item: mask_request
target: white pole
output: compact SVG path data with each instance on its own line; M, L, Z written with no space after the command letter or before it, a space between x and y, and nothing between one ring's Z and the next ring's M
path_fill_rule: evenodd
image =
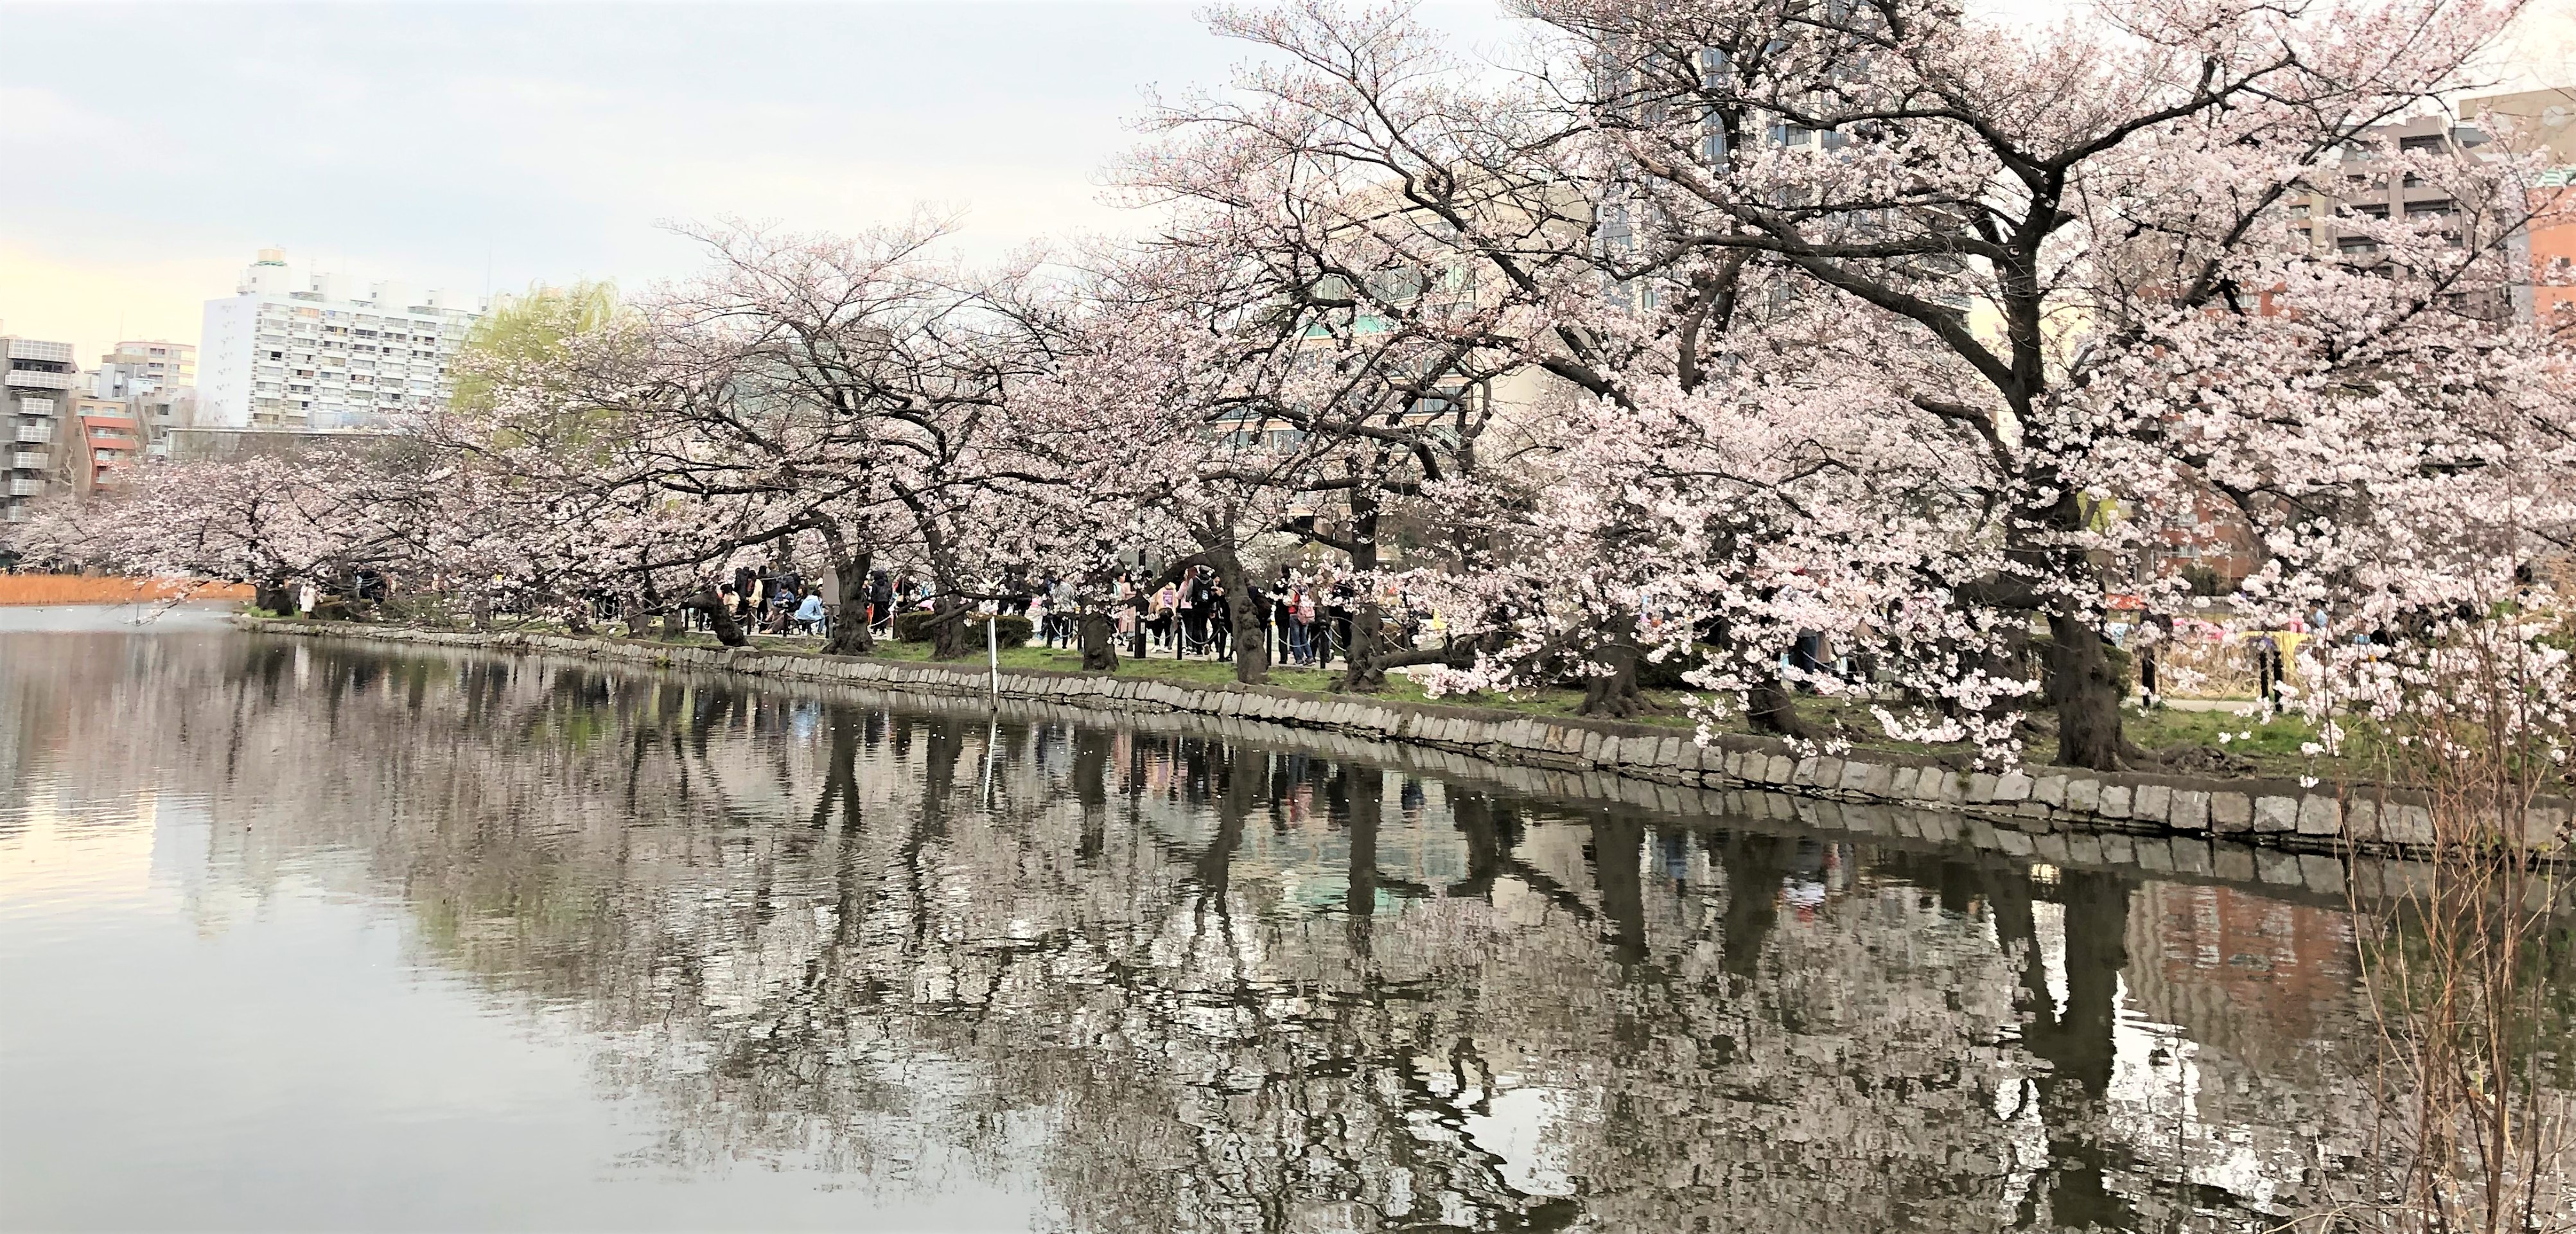
M988 732L984 762L981 798L982 805L986 808L990 808L996 745L998 741L998 716L988 723Z
M991 695L994 706L998 708L998 610L987 617L989 675Z

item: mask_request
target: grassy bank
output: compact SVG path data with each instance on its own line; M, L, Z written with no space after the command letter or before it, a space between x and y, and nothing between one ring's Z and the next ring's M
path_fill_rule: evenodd
M2315 728L2302 717L2281 716L2266 720L2229 711L2188 711L2160 708L2128 713L2125 729L2134 745L2160 755L2180 755L2185 770L2287 777L2345 778L2374 771L2365 748L2348 750L2346 758L2309 757L2301 748L2317 740ZM1409 678L1394 674L1378 697L1398 701L1491 709L1554 717L1577 716L1583 692L1568 688L1542 688L1507 694L1451 694L1434 697ZM1973 754L1965 745L1937 746L1889 740L1865 704L1810 698L1801 700L1800 715L1819 730L1837 735L1856 747L1955 757L1963 763ZM1216 686L1232 680L1231 662L1214 660L1137 659L1121 655L1117 676ZM999 658L1004 669L1079 672L1080 656L1077 650L1034 645L1002 649ZM1646 691L1650 712L1630 718L1630 722L1687 729L1697 724L1681 691ZM1275 666L1267 678L1273 686L1315 693L1331 693L1336 672ZM930 645L890 641L876 643L873 659L928 663ZM761 650L789 654L817 654L814 639L758 636L751 640ZM2030 756L2044 762L2053 752L2054 738L2044 729L2029 735ZM1713 726L1719 731L1750 732L1738 716ZM980 649L957 664L980 668L986 661ZM713 639L692 635L687 642L713 646Z

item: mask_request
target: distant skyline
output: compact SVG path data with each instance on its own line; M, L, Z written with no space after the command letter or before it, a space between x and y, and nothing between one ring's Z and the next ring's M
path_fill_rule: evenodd
M258 248L278 245L303 267L473 293L594 277L635 288L694 268L692 247L657 224L734 215L803 229L844 230L902 217L923 202L964 211L968 252L997 253L1039 236L1122 230L1125 216L1101 200L1100 168L1136 140L1126 123L1147 110L1147 92L1216 84L1250 49L1207 35L1191 4L1084 0L949 3L124 5L0 3L0 36L13 50L0 86L0 152L14 172L0 201L0 331L74 342L85 366L118 337L196 341L202 301L227 294ZM2575 84L2576 0L2551 0L2531 17L2498 68L2508 85ZM1471 54L1493 54L1517 36L1497 5L1459 0L1425 5L1425 18L1456 31ZM2036 16L2059 10L2045 0L1990 0L2000 10Z

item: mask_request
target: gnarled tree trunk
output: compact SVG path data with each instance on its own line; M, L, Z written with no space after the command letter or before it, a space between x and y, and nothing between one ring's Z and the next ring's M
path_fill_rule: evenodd
M1602 668L1586 678L1585 696L1578 714L1593 717L1628 718L1648 709L1639 680L1639 663L1643 655L1635 636L1635 617L1621 613L1604 624L1605 640L1589 654Z
M706 616L711 629L721 644L727 647L742 647L750 644L742 628L727 609L720 594L712 584L707 584L691 599L685 602L683 607L697 610Z
M2059 747L2056 759L2060 765L2101 770L2117 770L2124 742L2119 708L2121 685L2098 627L2081 617L2063 610L2050 614L2049 691L2057 712Z

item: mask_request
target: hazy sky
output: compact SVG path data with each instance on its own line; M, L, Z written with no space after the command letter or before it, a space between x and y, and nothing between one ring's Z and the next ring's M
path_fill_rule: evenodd
M691 252L657 223L732 214L818 229L850 229L931 202L964 207L974 247L994 252L1038 234L1117 229L1120 216L1100 202L1099 167L1134 140L1124 124L1144 109L1147 90L1216 83L1247 50L1205 34L1189 3L969 2L758 5L392 3L315 5L0 3L0 167L0 329L75 342L85 365L118 336L195 341L203 299L227 294L257 247L282 245L299 264L470 292L605 275L632 286L688 270ZM2544 0L2548 13L2515 50L2516 73L2564 80L2576 0ZM1425 9L1476 49L1497 50L1512 34L1481 0L1459 0ZM2015 9L2050 12L2052 0L1992 0Z

